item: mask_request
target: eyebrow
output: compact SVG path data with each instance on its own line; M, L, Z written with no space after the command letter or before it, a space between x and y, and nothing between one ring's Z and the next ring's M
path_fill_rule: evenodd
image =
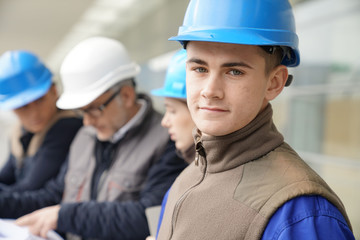
M253 69L253 67L243 62L228 62L230 63L225 63L220 66L223 67L245 67L251 69ZM192 58L188 60L187 59L187 63L194 63L206 66L208 66L208 63L203 60L196 58Z
M187 59L187 63L194 63L207 66L209 65L204 61L200 59L196 58L192 58L188 60Z
M243 62L231 62L229 63L225 63L220 66L225 67L245 67L251 69L252 69L254 68L249 65Z

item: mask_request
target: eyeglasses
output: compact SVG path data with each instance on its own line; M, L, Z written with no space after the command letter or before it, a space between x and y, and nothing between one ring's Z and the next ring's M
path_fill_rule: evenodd
M98 118L98 117L102 116L104 110L116 96L120 93L121 89L121 88L113 94L109 99L99 106L97 107L93 107L85 109L74 109L74 110L77 115L82 116L85 114L87 114L94 118Z

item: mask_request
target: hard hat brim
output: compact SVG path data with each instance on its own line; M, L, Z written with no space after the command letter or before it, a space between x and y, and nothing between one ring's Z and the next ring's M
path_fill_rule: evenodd
M183 44L185 42L190 41L194 41L217 42L234 44L255 45L270 45L287 46L291 48L293 52L295 57L290 61L286 62L286 66L290 67L294 67L299 65L300 61L299 53L297 49L298 43L298 39L297 35L288 31L276 30L269 31L261 29L254 29L250 28L236 29L228 28L230 29L197 29L193 27L192 28L180 27L178 36L174 36L169 38L168 40L173 41L178 41Z
M0 97L0 108L3 110L11 110L19 108L24 106L40 98L46 94L49 90L52 84L52 81L46 81L42 84L37 86L18 93L15 95L7 98L1 99L1 94Z
M89 104L105 92L106 92L107 89L105 89L101 88L97 90L92 92L86 92L72 93L64 92L59 98L56 103L57 107L61 109L75 109L83 107Z
M155 96L164 97L176 98L183 99L187 99L185 98L187 97L182 94L177 94L173 92L168 91L163 88L158 88L160 89L155 89L151 91L151 94Z

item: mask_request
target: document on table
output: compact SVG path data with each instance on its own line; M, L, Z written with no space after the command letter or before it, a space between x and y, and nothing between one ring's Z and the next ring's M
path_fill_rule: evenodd
M146 207L145 213L147 218L149 230L150 230L150 235L152 236L156 236L157 231L157 227L161 210L161 206L159 205L160 206L155 206L147 208Z
M2 219L0 219L0 240L12 240L16 239L17 240L45 240L45 239L34 235L30 234L27 227L21 227L15 224L14 225L14 220ZM48 240L63 240L63 238L53 231L49 231L48 235L46 239Z

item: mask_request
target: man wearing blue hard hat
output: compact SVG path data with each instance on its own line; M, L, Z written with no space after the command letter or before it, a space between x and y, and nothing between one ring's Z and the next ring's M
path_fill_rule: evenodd
M61 166L66 158L71 142L82 124L82 120L76 117L73 112L59 110L56 106L56 102L58 97L56 87L52 81L52 74L48 68L44 65L36 55L30 52L21 50L15 51L7 51L0 58L0 109L5 110L12 110L19 119L19 123L15 128L11 136L11 153L7 161L0 172L0 191L23 191L39 189L44 186L47 181L55 177L58 173Z
M273 112L270 102L282 92L283 88L291 83L287 67L296 67L300 62L299 51L294 19L291 6L287 0L191 0L186 12L183 24L179 29L178 36L169 38L180 42L187 51L187 102L192 117L197 127L194 133L196 152L195 160L175 181L170 190L159 234L158 239L304 239L354 239L351 229L351 225L342 202L319 175L308 166L289 145L285 143L282 134L277 131L272 119Z

